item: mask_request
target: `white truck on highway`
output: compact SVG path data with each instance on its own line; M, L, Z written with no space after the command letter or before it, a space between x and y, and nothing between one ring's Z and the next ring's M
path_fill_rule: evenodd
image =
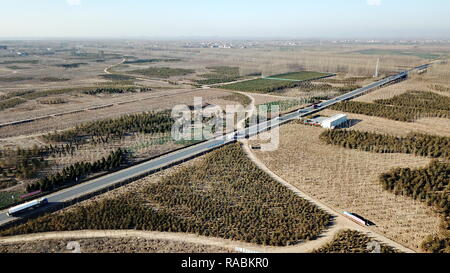
M48 204L48 199L44 198L40 198L42 199L38 199L25 203L21 204L17 206L10 208L7 213L8 216L15 216L28 210L31 210L39 207L46 206L44 205Z

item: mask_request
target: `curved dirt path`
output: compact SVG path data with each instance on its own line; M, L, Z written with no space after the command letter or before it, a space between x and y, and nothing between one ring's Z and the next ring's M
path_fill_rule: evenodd
M319 247L332 240L334 236L339 230L350 229L358 231L367 234L371 237L385 244L393 247L405 253L415 253L415 251L400 244L386 237L367 228L357 224L346 217L338 210L327 205L311 197L297 188L290 184L279 176L274 173L261 161L253 154L247 139L242 141L244 150L247 155L260 169L264 171L277 181L291 190L302 198L316 205L323 210L335 217L333 226L323 233L321 238L306 243L299 246L299 249L304 250L308 250L308 252Z

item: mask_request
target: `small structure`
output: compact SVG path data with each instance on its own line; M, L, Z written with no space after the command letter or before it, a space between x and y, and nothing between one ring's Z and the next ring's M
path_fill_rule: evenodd
M316 116L315 117L308 119L304 121L304 124L308 125L315 126L319 127L322 126L322 122L329 118L326 117Z
M324 120L321 123L322 128L333 129L344 123L348 121L347 115L343 114L340 114L333 116Z
M0 46L0 50L6 50L9 48L7 46L1 45Z

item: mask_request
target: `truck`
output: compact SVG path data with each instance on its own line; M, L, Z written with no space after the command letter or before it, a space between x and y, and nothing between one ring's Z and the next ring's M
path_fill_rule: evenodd
M368 221L359 216L354 214L355 213L346 212L348 211L343 211L343 214L351 220L363 226L371 226L371 222Z
M8 216L16 216L26 211L36 209L36 208L44 206L48 204L48 199L46 198L40 198L42 199L38 199L28 202L18 205L9 209L7 213Z

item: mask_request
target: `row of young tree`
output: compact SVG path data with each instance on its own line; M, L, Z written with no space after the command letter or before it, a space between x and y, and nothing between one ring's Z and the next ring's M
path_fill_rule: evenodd
M450 98L429 92L410 92L390 99L382 100L378 100L374 103L370 103L351 101L347 101L336 104L331 107L331 109L344 112L374 116L400 121L409 122L413 122L420 118L427 117L450 118Z
M148 185L138 193L126 194L115 198L77 207L72 210L55 215L48 215L2 232L2 235L24 234L38 232L89 229L132 229L195 233L200 235L218 237L274 246L285 246L305 240L317 238L332 221L332 216L309 202L301 198L274 180L255 165L246 157L239 144L229 145L207 155L199 164L183 168L172 174L163 178L157 183Z
M82 124L72 129L60 132L56 132L43 136L47 141L54 142L82 143L90 139L93 143L105 143L115 139L120 139L129 134L136 133L144 133L149 134L162 133L166 133L171 131L174 122L169 111L165 111L161 112L154 112L126 115L120 117L90 122L88 123Z
M78 145L66 144L60 145L51 145L39 147L35 145L31 148L24 148L18 147L14 150L0 150L0 176L17 178L22 179L28 179L35 178L38 173L50 165L46 159L50 156L55 156L73 155L76 149L78 149Z
M0 101L0 111L2 111L7 109L12 108L18 105L22 104L26 102L26 100L19 98L13 98L9 99Z
M398 137L390 135L350 130L329 130L324 132L320 135L320 139L324 142L328 144L338 145L347 148L380 153L404 153L435 158L443 158L450 159L450 137L446 137L423 134L412 133L404 137Z
M392 105L406 107L418 108L422 109L441 110L450 111L450 97L444 96L432 92L413 91L388 99L375 100L375 103L379 104L388 105Z
M118 150L111 152L107 158L104 157L100 160L93 162L78 162L72 165L66 167L58 173L47 176L34 183L27 185L26 192L33 192L38 190L45 191L51 191L72 183L79 183L83 181L83 179L90 175L100 172L114 170L127 161L127 152L124 150L119 148Z
M136 87L130 86L132 87L121 87L119 88L107 87L91 89L83 91L84 94L92 95L105 94L120 94L127 93L148 92L153 90L151 88L141 87Z
M330 108L333 110L345 112L370 116L374 116L399 121L409 122L413 122L420 118L427 117L450 118L450 111L440 110L436 110L413 108L409 107L393 106L378 104L361 102L351 101L346 101L334 105Z
M380 176L380 180L384 188L394 194L408 196L420 201L426 202L430 206L434 206L442 216L442 234L430 236L422 244L422 248L430 252L437 253L450 253L450 166L450 162L441 162L435 161L425 168L416 169L404 168L398 168L391 171Z

